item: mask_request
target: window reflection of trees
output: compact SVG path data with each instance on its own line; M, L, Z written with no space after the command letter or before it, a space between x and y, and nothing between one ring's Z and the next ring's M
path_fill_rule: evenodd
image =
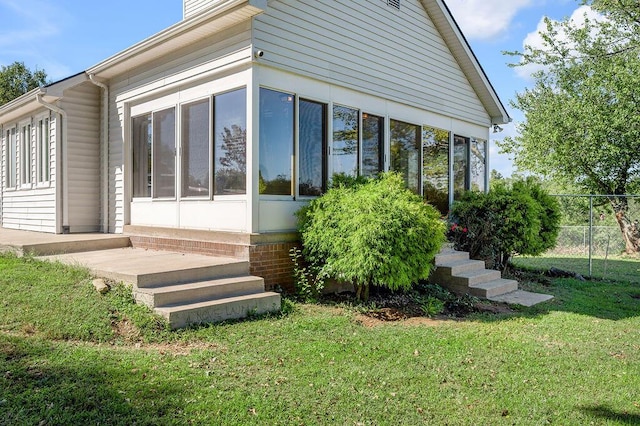
M449 139L450 135L448 131L426 126L423 126L423 196L428 202L434 206L444 215L448 214L449 204Z
M333 137L332 154L333 174L343 173L352 176L356 176L358 172L358 143L359 137L358 114L358 110L340 106L334 106L333 113Z
M486 141L478 139L472 139L470 145L470 189L477 191L485 191L486 160Z
M390 130L391 136L391 170L396 171L402 174L409 189L418 194L420 193L420 156L421 134L421 127L411 124L394 120L390 121L391 126Z
M362 175L368 177L376 176L383 168L383 158L384 124L384 118L368 114L363 114L362 123L363 128L362 145Z

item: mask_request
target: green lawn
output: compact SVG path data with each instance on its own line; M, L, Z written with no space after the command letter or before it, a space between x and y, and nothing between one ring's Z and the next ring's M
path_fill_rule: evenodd
M607 258L597 257L592 257L592 272L591 276L595 278L640 283L640 258L621 255L614 255ZM540 270L547 270L553 267L581 274L585 277L589 277L589 263L588 256L580 256L553 254L547 254L537 257L516 257L513 263L519 267Z
M103 296L94 291L85 270L0 255L0 425L108 424L295 425L418 425L534 425L635 424L640 422L640 285L627 283L562 279L542 284L534 282L525 285L557 295L555 300L545 305L502 316L482 314L465 321L442 320L429 324L388 323L371 329L359 324L357 311L350 308L296 304L291 312L247 321L172 332L144 309L133 304L122 288Z

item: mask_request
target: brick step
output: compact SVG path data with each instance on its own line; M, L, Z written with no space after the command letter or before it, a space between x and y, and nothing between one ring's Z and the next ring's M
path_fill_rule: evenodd
M264 293L253 294L214 300L204 301L181 305L158 307L153 310L169 321L173 329L181 328L191 324L218 322L233 319L243 318L252 315L258 315L279 310L281 305L281 299L280 294L271 292L262 292Z
M142 303L151 308L209 300L220 299L264 292L264 278L247 275L218 279L193 282L159 287L147 288L134 287L133 293L136 301Z

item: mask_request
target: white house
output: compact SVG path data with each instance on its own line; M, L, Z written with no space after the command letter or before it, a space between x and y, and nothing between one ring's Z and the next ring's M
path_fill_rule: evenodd
M252 273L265 276L268 286L289 280L287 249L295 241L295 210L323 191L333 173L372 175L382 170L397 170L405 176L407 186L438 206L444 214L456 194L465 189L485 190L488 180L488 140L491 127L511 120L443 0L184 0L184 20L76 75L32 91L1 107L2 162L1 225L6 228L56 233L98 232L130 234L133 245L236 256L251 260Z

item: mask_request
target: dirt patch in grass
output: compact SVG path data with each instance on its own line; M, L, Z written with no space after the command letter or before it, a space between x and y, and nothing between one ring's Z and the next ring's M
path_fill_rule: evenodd
M509 314L515 312L509 305L468 297L453 298L444 303L444 307L441 313L429 316L425 314L419 298L414 294L388 294L382 293L372 295L367 305L359 305L352 293L342 293L330 296L325 300L331 303L344 304L354 307L358 312L355 318L357 322L366 327L373 327L391 323L399 323L403 325L418 325L435 326L454 321L456 322L464 320L472 314L484 313L495 314Z

